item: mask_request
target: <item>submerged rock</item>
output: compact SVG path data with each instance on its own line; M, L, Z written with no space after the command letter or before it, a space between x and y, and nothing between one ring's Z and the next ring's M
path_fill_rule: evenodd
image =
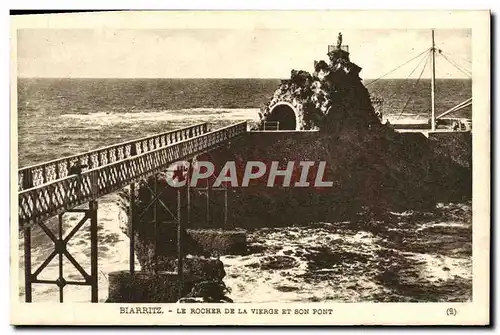
M260 258L260 268L263 270L281 270L294 268L299 265L295 258L288 256L275 255L271 256L267 256Z
M191 291L185 296L178 301L178 303L231 303L234 301L226 295L231 290L221 281L204 281L198 283L194 285Z

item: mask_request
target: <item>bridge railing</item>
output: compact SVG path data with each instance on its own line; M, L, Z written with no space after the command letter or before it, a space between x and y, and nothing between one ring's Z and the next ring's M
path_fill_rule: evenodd
M88 169L92 169L125 159L130 157L150 151L193 137L198 136L208 131L208 123L201 123L189 127L165 132L151 136L132 140L86 152L19 169L18 172L18 189L19 191L42 185L71 175L70 170L73 165L77 164L87 166Z
M19 209L18 215L20 228L44 220L95 199L118 190L133 182L149 176L165 169L172 163L209 150L229 140L247 132L247 122L245 121L209 132L152 150L114 162L85 171L77 175L73 175L45 184L19 192Z
M263 124L263 130L266 131L275 131L279 130L279 121L264 121Z

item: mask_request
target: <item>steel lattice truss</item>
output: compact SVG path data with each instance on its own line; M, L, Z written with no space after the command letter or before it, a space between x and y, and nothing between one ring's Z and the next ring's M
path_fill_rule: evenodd
M113 163L131 157L179 142L206 133L208 129L208 123L203 123L189 127L157 134L152 136L134 140L102 148L81 154L71 156L24 168L18 169L18 190L21 191L42 185L57 180L67 177L70 173L71 167L77 164L82 165L86 165L90 170Z
M247 132L247 122L241 122L210 132L206 132L207 124L198 125L138 140L120 144L91 152L27 168L19 171L21 189L23 184L22 179L31 174L33 181L38 180L32 185L39 185L19 192L19 228L42 221L107 194L114 192L134 182L166 169L171 163L191 157L207 151ZM73 160L89 166L89 170L68 176L68 166Z

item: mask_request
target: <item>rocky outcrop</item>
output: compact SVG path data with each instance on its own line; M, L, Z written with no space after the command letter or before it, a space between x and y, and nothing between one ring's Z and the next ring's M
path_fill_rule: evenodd
M231 290L221 281L203 281L205 282L200 282L193 286L192 290L186 295L180 299L179 299L178 303L231 303L234 301L226 295Z
M284 133L280 132L255 132L225 148L210 152L202 158L220 165L233 159L238 167L249 161L280 161L280 169L284 168L287 162L294 161L296 168L293 175L300 176L299 161L326 161L324 180L333 182L333 186L328 188L302 187L266 187L268 173L249 187L233 188L230 195L230 206L229 220L244 228L287 226L318 221L331 222L350 218L360 212L366 211L382 215L386 212L433 208L437 202L460 202L470 199L472 183L471 167L465 157L471 146L471 135L462 132L458 147L452 152L442 143L448 139L431 140L418 133L401 134L380 124L364 132L343 128L336 134L317 132Z
M328 53L329 62L322 61L314 61L314 73L301 70L292 70L290 79L282 81L274 93L273 97L263 109L260 115L261 121L257 127L262 130L267 122L280 122L279 128L300 130L319 129L323 131L336 133L340 127L358 128L365 129L374 124L380 124L380 119L372 105L369 93L362 83L359 74L361 68L350 61L348 52L342 49L340 43L336 48ZM283 111L288 108L288 112ZM294 115L289 112L293 111Z
M333 181L333 187L320 189L314 188L266 187L266 174L262 177L264 184L255 184L248 188L229 188L229 212L227 216L231 228L240 227L249 230L261 227L290 226L315 222L331 222L351 218L362 213L383 218L388 212L432 208L439 202L461 202L471 198L472 177L471 172L471 135L464 133L429 139L419 133L400 134L381 123L368 92L359 78L360 67L350 61L348 53L338 46L329 53L329 63L322 61L314 63L314 72L292 71L290 80L283 81L271 100L261 113L261 122L258 126L261 130L267 121L280 121L280 129L319 129L319 132L253 132L200 156L198 160L212 162L218 171L228 161L235 161L238 170L242 171L246 161L272 162L279 161L281 170L292 160L297 168L300 161L326 162L324 180ZM177 231L171 213L177 213L177 189L168 187L162 178L150 178L141 186L136 187L136 227L135 244L138 258L143 271L154 273L165 271L176 271ZM224 208L224 197L211 196L211 222L205 220L206 197L196 196L194 191L191 201L191 226L185 228L211 228L194 238L186 229L183 233L185 253L193 256L185 260L185 276L193 279L193 286L202 281L221 282L225 276L224 265L217 259L211 258L206 246L216 241L223 248L230 249L217 232L225 220L219 209ZM155 190L163 204L156 211L148 206L155 196L151 190ZM235 229L233 241L245 241ZM128 195L124 193L123 202L127 208ZM301 174L296 168L294 175Z
M108 274L109 285L107 303L174 303L181 297L190 292L194 284L188 279L181 285L176 274L167 272L154 273L150 272L137 272L132 274L128 271L117 271Z

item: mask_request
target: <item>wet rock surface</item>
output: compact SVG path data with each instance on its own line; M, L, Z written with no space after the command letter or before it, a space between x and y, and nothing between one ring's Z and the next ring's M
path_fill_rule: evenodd
M332 301L355 302L371 301L400 302L424 301L455 302L471 301L472 297L472 239L471 208L469 204L459 204L439 205L431 211L410 211L398 213L389 213L383 222L370 219L365 215L360 215L357 220L328 223L316 223L303 226L257 229L249 233L249 254L245 256L225 256L221 258L228 274L226 284L233 289L231 296L237 302Z
M259 259L260 265L260 269L265 270L281 270L293 268L299 264L293 257L279 255L271 256L265 256Z
M327 221L350 220L354 214L366 210L383 222L386 211L431 210L436 203L461 202L471 199L472 187L472 177L471 170L466 161L434 150L434 143L420 134L403 135L386 128L359 132L343 129L336 135L322 133L311 136L277 133L251 133L246 137L233 142L229 148L222 148L203 155L198 159L215 163L217 172L227 161L235 161L237 171L244 171L246 161L261 161L269 166L271 161L278 161L280 169L285 169L288 162L295 162L291 184L300 176L299 161L325 161L324 180L333 182L333 186L328 188L304 187L281 187L282 179L277 179L276 187L267 187L268 171L259 179L251 182L250 187L232 187L229 196L230 210L228 220L245 229L260 227L273 227L317 221ZM471 139L469 135L463 134L463 148L466 152ZM223 205L223 198L212 200L219 208ZM195 223L203 226L203 218ZM313 168L309 176L315 176ZM311 186L315 180L311 177Z
M230 291L230 289L221 281L212 280L214 281L204 281L196 283L188 294L179 300L178 303L233 303L232 299L227 296Z
M132 274L128 271L117 271L109 274L109 289L107 303L173 303L177 301L180 295L187 294L192 286L192 282L187 281L181 286L178 281L176 274L163 272L158 273L146 272L136 272Z
M183 266L184 276L192 281L209 280L209 279L216 280L222 280L226 275L223 264L220 260L189 255L184 261ZM172 257L158 256L155 263L153 256L142 262L141 269L146 272L166 271L170 272L177 273L177 259Z

